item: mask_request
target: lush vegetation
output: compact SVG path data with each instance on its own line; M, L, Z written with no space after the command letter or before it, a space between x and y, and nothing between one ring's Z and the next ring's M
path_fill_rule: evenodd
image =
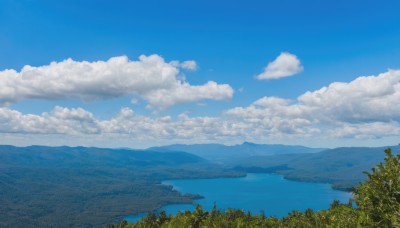
M219 211L216 207L210 212L203 211L199 205L193 213L188 211L179 213L175 216L167 216L164 211L157 215L151 213L145 218L134 224L129 224L125 221L117 225L112 225L109 227L400 227L400 155L392 155L391 149L385 150L386 156L383 163L372 169L372 173L367 173L368 178L364 183L360 183L354 190L354 200L358 207L354 207L351 201L347 204L341 204L336 201L332 202L330 209L316 212L309 209L304 212L294 211L281 219L259 215L252 215L240 210L228 210L224 212Z
M167 179L192 178L207 178L244 175L209 163L203 159L191 154L180 152L159 153L161 152L118 149L110 149L79 147L50 147L36 146L26 147L0 146L0 227L100 227L120 220L122 215L151 211L170 203L190 203L199 196L192 194L181 194L170 187L159 183Z
M362 180L362 171L371 169L373 162L384 160L380 149L378 154L375 148L342 148L316 153L293 154L243 158L232 162L230 166L221 166L193 154L175 151L170 148L166 151L111 149L79 147L50 147L36 146L26 147L0 146L0 227L45 227L49 226L68 227L76 226L83 227L101 227L121 220L122 216L132 214L151 211L170 203L190 203L199 195L193 194L183 195L160 182L167 179L228 177L243 176L247 171L258 172L276 172L288 178L306 181L320 181L334 183L351 183L344 186L354 186L355 180ZM246 150L250 155L267 146L244 144L240 148ZM371 209L383 212L391 221L399 215L391 213L392 209L382 208L375 206ZM364 192L371 192L385 203L399 200L392 198L383 198L372 190L376 188L365 188ZM313 216L328 217L322 213L333 213L333 211L313 213ZM345 205L338 205L344 210L355 210ZM393 184L388 184L385 192L391 192ZM391 147L394 154L399 152L400 147ZM231 211L227 214L220 212L221 216L230 216L235 211ZM242 165L243 169L231 169L238 164ZM303 213L295 213L290 216L307 216ZM361 208L365 205L356 197ZM356 216L363 216L355 209ZM372 205L380 200L376 199ZM359 196L364 196L360 191ZM274 219L278 222L284 221Z

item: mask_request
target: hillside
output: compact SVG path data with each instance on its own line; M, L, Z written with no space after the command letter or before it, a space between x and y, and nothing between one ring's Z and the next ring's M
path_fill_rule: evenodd
M264 156L280 154L310 153L315 153L324 150L323 148L312 148L301 146L296 146L273 144L257 144L246 142L242 144L230 146L219 144L193 144L191 145L177 144L159 147L154 147L147 149L150 150L163 152L174 151L182 151L190 153L199 156L208 160L223 163L233 160L238 159L242 159L257 156Z
M258 156L239 160L229 163L238 170L252 172L273 172L284 175L286 178L303 181L331 183L335 188L348 189L356 185L360 182L365 180L366 176L362 173L369 170L377 163L382 161L384 157L383 150L390 147L395 155L400 153L400 146L389 146L385 147L378 147L374 148L362 147L347 147L325 150L319 153L307 154L295 154L275 155L266 157L264 156Z
M225 165L238 171L245 172L278 173L289 179L303 181L328 183L332 184L334 188L349 190L360 182L365 179L363 172L370 169L373 165L382 160L384 155L380 152L387 148L392 148L394 153L400 153L400 146L392 146L369 148L371 147L345 147L332 149L312 148L298 146L255 144L246 142L240 145L228 146L220 144L202 144L186 145L178 144L160 147L148 148L152 150L164 152L177 151L184 151L204 158L210 161Z
M83 226L101 226L118 221L125 215L151 211L170 203L190 203L196 195L183 195L167 186L160 185L161 181L168 179L193 178L233 177L242 176L246 172L271 172L281 174L287 178L304 181L325 182L333 184L337 188L347 189L366 179L362 172L369 170L378 162L383 160L382 150L387 147L372 148L352 147L331 149L315 153L305 153L308 148L287 147L302 153L292 153L282 152L286 146L274 145L257 145L247 143L237 146L226 146L215 144L189 146L185 145L177 145L167 146L168 149L141 150L76 147L54 147L34 146L26 147L0 146L0 217L0 226L17 227L42 227L48 224L61 224L66 227ZM208 157L219 159L224 165L215 164L215 160L208 161L194 153ZM400 153L400 147L395 145L392 149L395 154ZM240 155L240 148L248 148ZM185 148L193 153L181 152ZM268 151L259 148L275 148ZM237 156L228 157L231 152ZM210 150L201 152L205 148L211 148ZM212 156L218 150L220 154Z
M195 155L183 152L179 152L171 151L167 153L163 153L147 150L113 149L89 147L55 147L35 146L23 147L23 148L11 146L0 146L1 165L2 164L30 167L55 167L59 168L66 167L70 168L73 167L77 168L84 167L95 167L99 164L106 166L126 166L133 165L137 166L158 165L181 165L185 164L206 162L206 160Z
M167 186L159 184L162 180L181 178L202 178L244 175L240 172L228 171L209 163L203 159L194 155L183 152L173 152L163 153L151 151L129 150L77 147L52 147L34 146L26 147L0 146L0 227L45 227L49 225L61 227L100 227L119 220L123 216L136 213L151 211L169 203L190 203L195 196L183 195Z
M390 148L384 151L386 155L383 162L376 166L366 176L366 180L358 185L355 189L353 197L347 204L340 204L339 201L333 201L329 209L314 212L312 209L308 209L303 212L297 211L293 211L283 218L267 217L263 214L252 215L251 213L236 209L230 209L223 211L218 210L215 203L212 211L204 211L201 206L197 206L196 210L192 212L189 211L181 212L174 216L168 215L164 212L157 214L149 214L136 223L130 224L124 221L117 225L110 225L109 228L114 228L177 227L268 227L272 228L277 227L383 227L399 227L400 215L400 179L398 174L400 173L400 155L392 155Z

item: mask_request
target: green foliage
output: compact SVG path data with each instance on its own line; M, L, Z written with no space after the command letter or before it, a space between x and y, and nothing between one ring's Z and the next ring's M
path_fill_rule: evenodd
M122 215L155 210L159 207L171 203L190 203L201 196L194 194L187 194L183 195L168 186L160 184L162 180L171 179L230 177L243 174L228 170L218 165L207 163L202 159L193 155L181 152L173 152L163 153L151 151L140 151L121 149L113 149L78 147L48 147L40 146L22 147L0 146L0 227L103 227L107 224L115 222ZM164 223L165 218L161 218L160 223Z
M287 216L281 219L270 217L266 217L262 215L253 215L240 210L229 209L225 211L220 211L215 209L210 213L203 211L199 205L193 213L188 211L179 213L175 216L171 217L163 223L157 223L162 215L154 217L154 214L150 214L145 218L134 224L121 223L113 227L136 228L148 228L152 227L156 228L161 227L165 228L174 227L190 227L194 228L201 227L220 227L225 228L236 227L240 228L251 227L308 227L356 227L360 225L358 217L359 215L358 210L348 205L341 204L336 206L333 209L315 212L310 209L304 212L294 211Z
M190 227L194 228L201 227L286 227L378 227L400 227L400 155L393 156L390 149L387 148L384 163L380 163L377 167L372 169L372 173L367 173L368 178L366 182L360 184L354 191L357 207L353 207L352 200L346 204L342 204L338 201L333 201L329 209L316 212L310 209L304 212L294 211L281 219L259 215L252 215L241 210L237 210L229 209L225 211L218 210L215 205L213 209L210 213L202 210L201 206L198 206L194 212L180 212L175 216L171 217L167 217L164 211L158 215L150 214L145 218L134 224L121 223L113 227L137 228L160 227Z
M368 179L365 183L360 184L355 190L355 200L360 209L362 210L364 218L367 223L371 223L375 226L386 227L400 227L400 155L392 155L391 149L385 150L386 156L383 163L378 164L375 168L372 169L372 173L366 172Z

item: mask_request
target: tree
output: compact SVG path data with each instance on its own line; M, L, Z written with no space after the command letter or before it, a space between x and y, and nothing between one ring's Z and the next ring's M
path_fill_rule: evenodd
M157 221L160 226L166 222L170 220L165 211L161 211L158 217Z
M365 172L369 176L366 182L360 184L355 190L355 200L362 214L362 219L368 224L379 227L400 227L400 155L392 155L391 149L386 149L385 152L386 156L383 163L378 164L375 168L372 169L372 173Z

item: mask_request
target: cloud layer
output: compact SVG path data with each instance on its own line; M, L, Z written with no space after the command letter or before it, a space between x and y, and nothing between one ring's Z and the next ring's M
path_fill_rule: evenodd
M274 134L308 135L325 134L330 137L376 138L391 135L398 135L400 132L400 70L390 70L376 76L365 76L359 77L349 83L339 82L333 83L328 86L315 91L305 93L299 96L296 101L292 101L275 97L264 97L256 101L248 107L237 107L226 111L226 114L235 117L240 121L245 122Z
M7 107L0 107L0 134L4 140L19 136L22 141L26 136L41 135L64 135L60 138L76 137L83 139L103 141L107 139L124 140L132 145L139 142L147 142L151 145L163 143L201 143L208 142L229 143L247 140L259 142L278 142L294 140L307 140L378 139L388 137L397 137L400 133L400 70L390 70L382 74L370 76L361 76L350 82L336 82L314 91L307 91L293 100L276 97L263 97L244 107L235 107L224 111L221 115L212 117L192 117L184 113L177 116L147 116L136 114L132 109L123 107L118 114L108 119L101 119L90 112L81 108L68 108L56 106L53 110L39 114L25 114ZM57 99L76 98L87 100L94 99L103 99L127 95L137 95L155 107L165 108L175 104L197 101L203 99L226 100L232 96L233 90L229 85L222 85L212 82L197 86L178 80L179 68L183 63L166 63L160 56L141 56L139 61L133 62L124 57L113 58L105 62L77 62L69 60L38 68L26 66L20 73L10 70L0 72L2 87L0 94L2 101L14 102L20 99L27 98ZM194 69L193 63L185 63L187 69ZM133 98L132 103L139 102Z
M302 72L303 70L303 66L302 66L300 61L297 57L297 56L287 52L282 52L275 60L271 62L265 67L263 72L255 77L260 80L277 79L285 77L293 76L294 75Z
M191 85L183 79L179 79L179 68L195 70L198 65L193 61L185 61L181 63L177 61L165 62L163 58L157 55L146 56L142 55L138 61L131 61L125 56L113 57L106 61L89 62L85 61L80 62L69 59L59 62L53 62L48 65L39 67L24 66L20 72L13 70L5 70L0 72L0 103L10 103L25 99L43 99L47 100L66 99L80 99L85 101L107 99L125 96L138 96L147 101L151 107L164 109L176 104L194 102L204 99L221 100L228 100L232 98L233 90L228 84L218 84L212 81L202 85Z

